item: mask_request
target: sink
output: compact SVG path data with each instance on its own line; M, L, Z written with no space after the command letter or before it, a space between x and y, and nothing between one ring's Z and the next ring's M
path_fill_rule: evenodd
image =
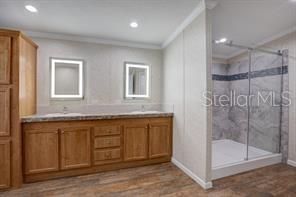
M129 113L136 114L144 114L155 113L159 113L159 111L134 111Z
M61 113L52 113L50 114L46 114L45 116L53 117L56 116L79 116L83 114L79 113L65 113L67 114Z

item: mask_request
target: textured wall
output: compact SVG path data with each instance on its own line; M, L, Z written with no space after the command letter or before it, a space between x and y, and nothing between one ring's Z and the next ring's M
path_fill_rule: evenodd
M213 108L213 122L212 120L213 125L212 138L213 140L228 139L233 139L231 130L230 132L230 128L229 111L230 107L228 106L229 102L223 102L226 106L215 105L214 103ZM219 97L223 95L229 96L230 89L229 88L230 82L228 81L217 80L213 80L213 96L219 96ZM213 61L212 71L213 75L222 76L227 76L228 74L229 65L227 63L223 63L215 61L214 63Z
M38 79L37 90L38 106L41 107L63 105L73 106L98 105L123 104L126 103L123 99L123 84L124 63L125 61L145 63L151 66L151 91L151 99L143 102L150 103L160 103L161 99L162 83L163 56L161 50L153 50L98 44L50 39L32 38L39 45L38 54L38 71L37 75ZM49 61L49 57L72 58L85 60L85 99L81 101L51 101L49 97L49 86L50 82Z
M168 46L164 51L164 74L163 103L174 104L174 143L173 156L175 160L183 165L191 175L198 178L194 179L204 187L209 187L211 179L210 174L211 162L210 164L211 151L209 147L211 140L209 139L207 121L208 112L206 107L202 105L202 93L207 90L208 86L207 75L208 70L207 66L208 60L208 37L211 33L207 32L206 11L204 11Z

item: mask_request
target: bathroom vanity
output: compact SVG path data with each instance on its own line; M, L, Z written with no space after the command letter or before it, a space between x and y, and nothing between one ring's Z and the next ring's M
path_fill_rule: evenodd
M20 187L23 182L33 182L55 178L72 176L158 163L170 162L172 153L172 113L168 113L153 111L110 114L94 114L101 110L91 109L90 115L69 113L64 109L65 114L61 113L42 115L35 115L37 110L37 76L36 67L38 46L30 39L20 32L0 29L0 146L0 191ZM87 104L86 100L85 89L90 89L94 92L105 92L86 85L84 78L92 76L85 74L85 60L65 57L49 57L48 73L50 86L48 92L49 105L50 111L57 112L55 103L61 102L66 105L74 101L81 104L82 109ZM116 78L120 83L124 84L123 93L116 101L132 103L126 111L139 110L139 102L148 103L146 99L151 99L151 72L150 65L146 64L127 62L122 61L120 67L124 66L124 77L121 81ZM43 79L39 77L38 83L42 85ZM144 105L141 109L145 111ZM98 107L101 102L97 102Z
M54 178L71 176L130 167L166 162L170 161L172 153L172 113L155 112L151 113L140 113L111 114L103 115L72 115L33 116L22 118L23 144L23 156L24 182L32 182Z

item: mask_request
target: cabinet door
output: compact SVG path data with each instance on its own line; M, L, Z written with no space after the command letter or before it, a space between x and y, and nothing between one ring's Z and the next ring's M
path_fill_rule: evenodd
M150 123L149 128L149 158L155 158L159 157L170 156L171 154L171 129L170 124L171 123L167 122L160 123L162 122L158 123Z
M8 88L0 88L0 136L9 136L10 134L10 89Z
M148 157L148 125L146 124L134 124L132 123L128 125L130 126L125 126L124 129L124 161L140 160L147 159Z
M9 84L10 82L10 67L11 59L10 61L11 53L11 37L1 36L0 37L0 84Z
M90 128L67 128L65 129L61 129L61 169L69 169L76 168L87 167L91 165L91 161L90 156L91 155L90 148L90 136L91 138L90 132Z
M51 131L50 129L46 130L29 130L25 131L24 145L25 159L25 173L28 174L57 171L59 170L59 158L58 131L53 129Z
M2 189L10 187L10 175L11 177L10 170L10 141L6 140L4 141L3 139L2 141L0 140L0 177L0 189Z

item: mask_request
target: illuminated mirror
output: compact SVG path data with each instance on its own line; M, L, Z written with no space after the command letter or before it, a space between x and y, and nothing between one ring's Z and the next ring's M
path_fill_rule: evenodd
M50 63L51 61L51 87L50 94L52 99L83 99L83 61L81 60L73 60L65 59L51 58Z
M150 75L149 67L148 65L133 63L125 63L125 98L148 98L150 97L150 93L149 89L150 81L149 79Z

